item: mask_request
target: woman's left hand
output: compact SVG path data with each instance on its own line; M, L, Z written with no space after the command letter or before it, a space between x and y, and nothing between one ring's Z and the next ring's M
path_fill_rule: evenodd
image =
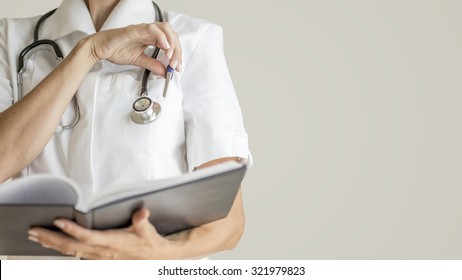
M55 221L55 225L62 230L64 234L37 227L31 228L29 232L29 240L40 243L44 247L52 248L64 254L86 259L195 259L207 256L221 251L233 249L237 244L244 230L245 223L241 191L239 191L227 217L192 229L164 237L158 234L155 228L149 221L149 211L145 209L139 210L132 215L132 224L129 228L99 231L86 229L69 220L59 219ZM230 158L220 158L206 163L198 167L198 169L230 160L239 160L231 156Z
M176 245L175 241L171 241L159 235L154 227L148 220L150 213L145 209L141 209L134 213L132 217L132 224L129 228L108 230L104 231L91 230L84 228L69 220L59 219L55 221L55 225L67 235L42 228L31 228L29 231L29 240L40 243L42 246L56 250L66 255L74 256L85 259L173 259Z

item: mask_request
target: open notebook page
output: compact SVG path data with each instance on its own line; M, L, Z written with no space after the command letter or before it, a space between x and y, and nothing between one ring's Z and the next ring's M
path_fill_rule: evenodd
M41 174L13 180L3 184L0 184L0 204L5 205L19 204L32 205L46 205L50 204L57 205L74 205L78 199L78 189L74 187L72 182L68 180L50 175Z

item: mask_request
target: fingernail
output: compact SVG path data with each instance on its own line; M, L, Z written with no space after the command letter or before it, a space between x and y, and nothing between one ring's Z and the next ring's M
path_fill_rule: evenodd
M30 230L28 231L28 235L35 237L38 237L39 235L36 231Z
M55 226L61 229L65 227L65 224L61 221L59 220L55 220L54 223Z
M170 49L170 45L167 40L164 40L164 44L166 49Z
M174 61L172 65L171 64L171 68L175 69L177 67L178 63L178 61Z
M34 242L39 243L39 241L37 237L29 235L28 238L29 240Z
M178 68L178 72L182 72L183 70L183 68L182 63L181 63Z
M169 49L167 53L167 56L170 60L172 58L173 54L173 50L171 49Z

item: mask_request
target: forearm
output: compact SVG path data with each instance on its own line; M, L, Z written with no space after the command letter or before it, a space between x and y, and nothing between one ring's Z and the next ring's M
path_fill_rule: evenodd
M25 97L5 111L0 114L0 129L2 133L0 137L0 183L14 175L26 166L37 157L52 136L64 111L84 78L97 60L104 59L116 64L133 65L145 68L156 74L165 75L165 65L143 53L147 46L153 45L167 51L171 64L177 66L177 70L181 70L181 46L178 39L178 35L173 33L169 26L161 23L152 24L141 24L98 32L82 40L59 66Z
M245 225L245 222L241 192L239 191L234 203L227 217L223 219L183 232L166 237L174 244L171 258L178 259L191 259L204 257L221 251L233 249L238 243L243 233Z
M84 78L96 61L91 54L90 47L86 40L82 40L74 49L60 64L57 68L53 71L27 95L8 109L0 114L0 130L2 134L0 138L0 182L4 181L16 174L38 156L53 135L64 111Z

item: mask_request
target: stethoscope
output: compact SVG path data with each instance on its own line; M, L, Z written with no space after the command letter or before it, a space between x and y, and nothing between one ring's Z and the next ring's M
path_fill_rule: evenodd
M46 39L39 39L39 32L41 27L47 18L51 16L56 10L56 8L41 17L34 28L34 41L20 52L18 59L17 83L18 87L18 101L23 97L23 80L22 76L26 69L24 62L31 54L31 51L40 46L50 46L53 50L56 60L61 61L64 57L59 45L55 41ZM130 115L133 122L137 124L146 124L155 121L159 116L161 112L161 105L157 102L153 101L148 95L147 84L149 76L151 72L146 69L143 76L140 97L133 104L133 110ZM64 129L69 129L75 126L80 119L80 110L77 97L74 93L73 100L75 115L74 120L70 123L65 125L61 124L58 126L57 131L61 131ZM155 2L152 2L156 13L155 22L163 22L164 20L161 10ZM157 59L160 49L161 48L156 47L151 57ZM169 68L167 72L167 83L171 77L173 69Z

